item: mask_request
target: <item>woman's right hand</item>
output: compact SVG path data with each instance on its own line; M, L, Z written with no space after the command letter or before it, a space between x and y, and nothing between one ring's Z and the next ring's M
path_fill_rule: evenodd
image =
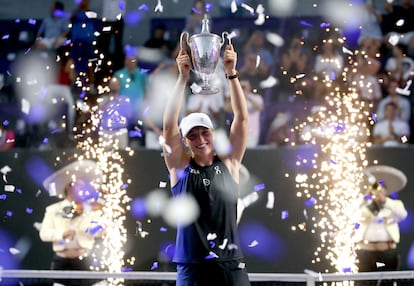
M189 77L190 74L191 64L190 58L186 51L183 49L181 49L176 59L176 61L178 68L179 74L186 77Z

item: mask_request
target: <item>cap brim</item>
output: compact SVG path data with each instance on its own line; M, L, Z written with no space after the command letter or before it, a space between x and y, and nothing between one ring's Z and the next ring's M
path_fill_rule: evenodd
M376 182L384 183L389 193L398 192L402 190L406 186L407 182L407 178L405 174L400 170L396 168L390 166L384 165L379 165L375 166L371 166L366 168L366 173L368 177L371 176L375 178Z
M55 196L62 195L66 186L71 183L76 181L77 179L81 179L85 181L90 182L97 180L100 176L100 172L95 161L89 160L76 160L48 176L43 182L44 188L48 191L50 196Z

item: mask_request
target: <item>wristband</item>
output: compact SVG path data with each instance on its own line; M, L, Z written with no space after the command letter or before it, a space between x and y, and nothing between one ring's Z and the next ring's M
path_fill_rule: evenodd
M236 74L228 76L227 74L225 75L227 79L231 80L235 79L239 77L239 73L237 71Z

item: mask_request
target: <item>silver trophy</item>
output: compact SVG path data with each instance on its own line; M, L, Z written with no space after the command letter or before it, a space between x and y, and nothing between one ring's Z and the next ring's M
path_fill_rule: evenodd
M192 60L194 71L198 77L202 80L201 89L198 91L192 91L198 94L203 94L205 95L219 93L219 88L211 86L210 81L215 72L220 56L221 48L225 41L225 35L231 45L231 40L228 32L223 32L221 37L213 33L210 33L209 28L207 14L202 21L202 28L201 33L195 34L190 37L188 32L182 32L180 38L180 47L183 48L183 38L186 34L186 44L190 47Z

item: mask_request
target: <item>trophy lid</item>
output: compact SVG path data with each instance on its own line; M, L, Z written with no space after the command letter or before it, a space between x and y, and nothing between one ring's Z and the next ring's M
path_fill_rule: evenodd
M201 33L210 33L209 28L209 22L207 14L205 14L203 19L202 22L202 26Z

